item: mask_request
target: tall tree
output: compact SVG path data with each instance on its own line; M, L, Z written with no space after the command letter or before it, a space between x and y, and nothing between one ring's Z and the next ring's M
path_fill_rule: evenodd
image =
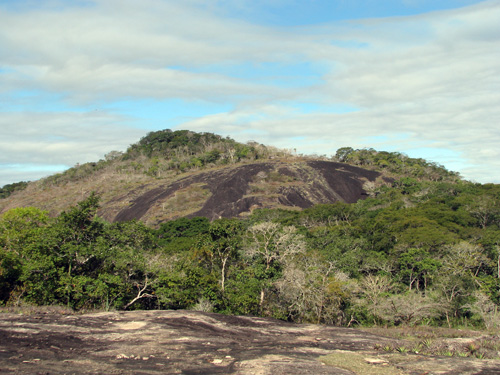
M197 256L203 261L208 262L212 271L219 270L221 290L224 294L225 289L226 277L230 261L238 256L238 251L241 245L240 233L243 225L238 221L233 219L220 219L211 224L207 234L201 237L197 245Z

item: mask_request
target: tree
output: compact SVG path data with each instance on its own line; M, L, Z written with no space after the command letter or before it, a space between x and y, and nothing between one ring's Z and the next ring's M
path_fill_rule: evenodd
M13 192L24 190L28 186L28 182L22 181L20 182L4 185L4 186L0 188L0 199L3 199L9 197Z
M21 262L18 256L12 252L8 252L1 248L0 249L0 305L8 301L12 292L18 283L19 278L21 274Z
M359 281L358 288L359 297L355 299L355 303L357 306L367 310L372 316L376 325L377 323L378 318L380 323L381 311L384 299L393 291L394 287L392 280L387 275L378 275L368 274Z
M161 268L166 268L167 264L164 264L164 257L156 251L156 245L153 231L143 223L135 221L113 223L107 226L105 231L106 255L102 267L103 275L110 275L102 280L102 287L106 292L106 297L111 292L111 300L106 300L107 307L112 302L116 308L127 309L138 302L143 303L142 308L147 307L146 299L150 302L156 298L153 292L157 281L157 276Z
M56 261L61 269L60 281L61 285L59 289L60 293L66 295L67 306L76 307L85 296L85 291L93 280L91 276L102 262L102 253L103 247L100 239L104 233L104 223L96 217L100 198L94 191L89 196L70 209L61 213L57 219L53 228L56 232L58 240L51 250L53 254L61 259Z
M337 150L335 156L336 160L337 160L341 162L347 162L349 157L354 151L355 150L351 147L342 147Z
M27 268L33 260L33 249L37 244L40 239L45 237L43 233L51 221L46 211L31 207L10 209L0 217L0 302L7 302L16 288L19 288L19 297L23 294L22 280Z
M441 297L445 302L447 309L445 312L447 322L449 327L452 328L452 320L459 321L460 319L469 315L468 306L473 303L472 297L476 289L474 282L471 277L464 276L454 272L446 267L443 266L434 285L436 292L440 293Z
M486 294L479 291L474 292L474 298L475 300L473 304L468 305L472 312L478 315L482 320L484 324L487 329L492 329L500 327L500 314L498 310L498 306L494 303L491 300Z
M67 240L71 240L75 243L79 243L92 242L103 233L103 222L97 219L97 212L99 205L100 197L93 191L87 198L77 203L77 205L60 214L57 220L58 224L65 230L64 234Z
M247 240L245 248L245 255L255 262L265 264L265 268L261 274L261 288L259 305L262 312L265 296L265 291L271 285L270 282L278 276L281 269L282 264L296 255L305 253L306 249L306 244L302 235L297 233L297 229L293 226L286 226L284 227L279 224L270 222L261 222L250 227L247 231Z
M448 273L471 277L473 279L479 284L477 277L482 268L487 266L491 261L486 255L483 248L479 245L472 244L466 241L462 241L456 244L447 246L446 249L447 253L443 259L444 270Z
M383 319L392 322L396 325L402 324L409 325L418 323L426 319L438 318L447 308L446 304L442 302L434 300L433 297L427 294L423 295L416 291L410 291L404 294L400 294L392 295L383 300L379 310L380 316Z
M198 256L201 260L208 261L213 272L217 267L220 274L220 280L221 290L224 294L226 275L230 259L237 257L240 246L240 239L241 223L236 220L226 219L220 219L212 223L208 231L207 235L202 236L197 245L198 252Z
M442 264L440 262L432 257L429 252L421 248L409 248L398 256L398 261L400 268L400 276L406 282L410 291L414 285L418 291L423 286L424 290L426 290L429 282L433 275L439 268Z
M111 162L112 161L120 158L123 156L123 152L114 150L112 151L111 151L105 155L105 159L107 162Z
M247 232L247 237L249 240L245 249L246 255L251 258L259 258L266 264L266 270L268 270L274 262L281 262L285 259L300 253L304 253L305 249L305 243L303 237L297 233L297 229L292 226L282 226L276 223L268 222L261 222L249 228Z
M350 286L348 276L336 269L333 263L325 262L314 254L308 254L299 257L286 264L283 271L283 276L275 283L279 292L279 300L288 317L294 321L333 324L342 324L343 317L342 304L350 298Z
M0 217L0 245L5 251L14 253L22 258L26 258L27 254L25 252L27 243L31 242L37 231L41 228L45 227L49 224L50 220L48 212L32 207L25 207L21 208L15 208L8 211Z
M181 218L162 223L156 233L159 245L164 253L172 253L187 252L195 245L198 240L200 235L207 235L210 227L210 223L208 219L204 217L196 217L192 218Z
M480 196L474 197L473 201L467 206L467 209L470 213L477 221L480 228L484 229L493 222L497 222L500 218L500 205L497 199L489 195L482 195Z

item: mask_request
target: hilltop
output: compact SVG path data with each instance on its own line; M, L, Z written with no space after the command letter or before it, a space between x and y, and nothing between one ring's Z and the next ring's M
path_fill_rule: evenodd
M250 142L244 144L210 133L196 133L185 130L178 131L165 130L150 133L128 148L126 152L110 151L103 160L76 166L62 173L31 183L22 182L4 187L2 192L4 199L0 199L0 213L16 207L32 206L49 211L54 217L94 191L101 197L99 216L111 222L137 219L154 226L166 221L182 217L204 216L210 219L248 216L256 208L304 209L315 205L339 202L353 203L368 196L375 188L391 184L397 177L412 176L421 179L458 179L457 175L431 163L416 159L410 159L403 154L341 148L333 158L297 155L293 152Z

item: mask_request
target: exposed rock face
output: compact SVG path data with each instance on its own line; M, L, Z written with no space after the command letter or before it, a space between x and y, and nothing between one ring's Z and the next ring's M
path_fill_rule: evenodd
M101 197L99 216L110 222L125 221L136 219L153 226L166 221L182 217L204 216L212 220L220 218L243 217L250 214L256 208L304 209L314 205L341 202L353 203L368 196L364 188L369 183L388 181L380 173L336 162L301 158L288 158L241 164L234 164L196 171L192 170L178 175L173 172L154 177L143 173L130 174L119 169L110 167L87 177L49 186L42 184L29 184L28 188L0 201L0 213L16 207L33 206L47 211L54 217L73 206L94 191Z
M174 311L152 311L106 312L83 315L39 314L25 315L0 313L0 373L13 374L237 374L247 375L353 374L353 371L321 363L321 356L332 354L346 356L347 362L356 356L371 366L376 367L377 374L391 375L398 374L500 374L500 361L439 357L427 357L409 353L388 355L373 348L388 345L396 346L412 344L367 333L356 329L294 324L266 318L240 317L178 310Z
M277 162L256 163L195 174L162 186L143 191L140 195L130 200L128 206L117 213L112 221L138 220L155 216L154 209L161 204L165 207L181 191L187 192L191 187L196 186L205 191L208 198L196 198L188 200L192 203L199 199L198 206L181 216L204 216L210 219L225 217L235 217L247 214L256 208L305 208L321 203L333 203L339 201L353 203L367 196L363 187L364 183L376 180L380 173L339 163L324 161L308 161L295 163ZM156 214L158 218L156 222L162 221L161 215Z

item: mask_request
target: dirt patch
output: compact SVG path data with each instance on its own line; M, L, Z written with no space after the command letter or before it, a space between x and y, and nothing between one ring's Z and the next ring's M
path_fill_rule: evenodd
M376 347L385 345L392 346L403 345L400 341L354 329L294 324L263 318L229 316L189 311L134 311L130 312L112 312L82 315L40 314L24 315L5 313L0 315L0 374L273 374L356 374L344 364L352 364L353 358L363 358L363 368L382 368L387 364L404 374L500 374L500 361L418 356L410 354L381 353Z

